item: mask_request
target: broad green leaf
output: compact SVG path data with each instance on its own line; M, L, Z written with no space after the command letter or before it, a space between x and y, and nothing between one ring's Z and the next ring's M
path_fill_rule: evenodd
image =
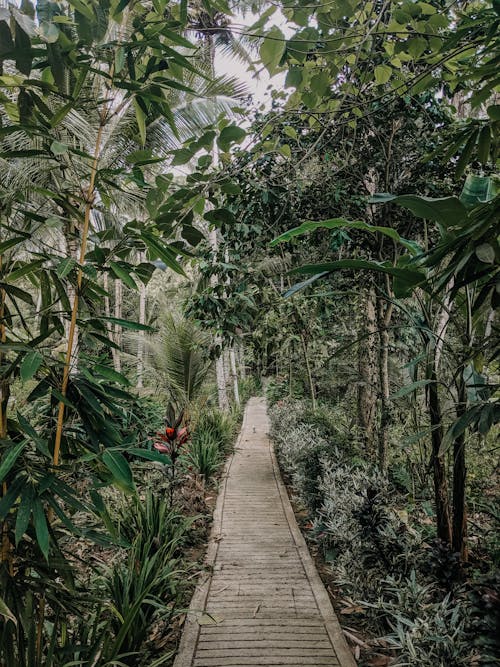
M40 498L35 498L32 509L33 513L33 519L37 541L39 547L46 560L48 560L49 552L49 533L47 523L43 506Z
M106 450L102 456L102 461L111 473L117 485L124 490L130 492L134 491L134 485L132 473L129 465L122 453L116 451Z
M17 547L28 527L31 514L34 494L33 493L33 488L30 484L22 494L20 503L17 512L15 530L15 541Z
M124 328L132 330L147 331L153 331L152 327L132 321L119 318L111 317L102 317L100 321L105 321L113 323L118 325Z
M286 41L283 32L278 27L274 26L265 36L262 44L260 48L260 55L262 62L271 75L275 74L286 48Z
M27 441L25 440L7 449L3 457L0 464L0 482L3 482L15 463L17 459L27 445Z
M217 143L220 149L225 152L228 151L232 143L240 143L244 139L246 135L246 131L242 128L235 125L229 125L222 129L222 130L218 139L217 138Z
M122 266L116 262L110 261L109 263L110 267L115 275L117 277L128 287L132 289L137 290L137 286L135 282L129 272Z
M394 229L387 227L373 226L361 221L349 221L342 218L336 218L319 222L307 221L298 227L290 230L284 233L272 241L270 245L273 246L285 241L288 241L293 238L322 228L329 229L343 228L350 229L357 229L374 233L380 233L385 235L396 241L408 249L412 255L418 255L423 251L418 244L412 241L404 239Z
M9 249L18 245L26 240L27 239L23 236L24 237L14 237L0 243L0 254L4 253Z
M56 271L57 276L61 279L64 279L73 269L77 264L76 260L69 257L62 260L58 265Z
M138 126L141 143L144 146L146 142L146 114L136 97L135 96L133 102L135 110L137 124Z
M307 287L323 277L329 275L330 271L326 271L317 274L306 280L301 282L294 285L284 293L283 297L287 298Z
M375 80L378 85L382 85L388 82L391 77L392 73L392 68L387 65L377 65L374 70L375 76Z
M482 129L479 135L478 146L478 159L483 165L487 164L489 158L491 143L491 134L490 127L487 125L482 128Z
M148 233L143 232L139 235L146 245L153 259L158 258L165 263L166 266L172 269L177 273L186 277L186 275L183 269L177 260L177 254L159 238L155 237Z
M388 264L365 260L351 259L349 260L339 260L331 262L319 264L305 265L292 270L290 274L315 274L343 269L362 270L368 270L387 274L399 279L409 286L414 286L422 285L426 280L426 274L420 271L404 268L395 267Z
M60 155L67 153L69 148L67 145L56 140L54 140L51 144L50 149L53 154L57 156Z
M22 381L24 382L30 379L34 376L36 372L39 368L43 361L43 356L37 351L35 350L25 355L20 367L20 376Z
M46 21L43 21L39 26L38 33L41 39L45 42L51 44L57 42L60 32L58 27L54 23Z
M149 450L137 448L133 448L127 451L128 454L149 460L162 463L167 465L171 465L171 460L169 456L156 451Z
M283 129L284 134L293 139L296 140L298 139L298 135L296 129L290 126L285 126Z
M10 621L15 625L17 626L17 620L16 618L2 598L0 598L0 616L2 616L6 621Z
M385 193L380 193L373 196L369 201L375 204L390 202L404 207L410 209L415 216L426 219L432 220L440 224L445 229L449 227L460 225L466 222L468 217L467 210L457 197L454 196L450 197L436 198L414 195L402 195L398 196Z
M396 399L401 398L409 394L413 393L419 389L426 386L432 382L433 380L423 379L404 386L390 397L392 399Z
M496 104L488 106L487 111L488 115L491 119L495 121L499 121L500 119L500 105Z
M96 364L94 368L96 372L100 375L121 385L130 386L130 381L122 374L107 366L104 366L100 364Z

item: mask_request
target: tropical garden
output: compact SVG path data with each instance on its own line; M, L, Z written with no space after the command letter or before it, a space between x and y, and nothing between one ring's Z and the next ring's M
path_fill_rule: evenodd
M498 505L498 339L500 202L498 192L500 105L499 0L240 0L53 0L2 2L0 11L0 667L155 666L172 664L205 546L222 463L233 447L247 397L267 396L275 448L299 520L358 664L439 667L498 664L500 648L496 630L500 616ZM268 81L266 99L256 99L255 81Z

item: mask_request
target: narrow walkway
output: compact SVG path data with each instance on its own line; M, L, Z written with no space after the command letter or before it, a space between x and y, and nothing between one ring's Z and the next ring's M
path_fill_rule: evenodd
M282 665L356 667L345 641L326 591L319 577L294 517L268 437L269 423L264 399L253 398L248 403L236 451L226 466L225 479L215 510L212 536L207 556L209 570L195 592L174 667L241 667L251 665Z

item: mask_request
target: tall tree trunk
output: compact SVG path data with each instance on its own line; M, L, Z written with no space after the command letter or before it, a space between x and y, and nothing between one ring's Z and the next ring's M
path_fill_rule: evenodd
M465 443L465 431L454 441L453 462L453 530L452 541L453 551L460 554L462 560L466 562L468 557L467 542L467 514L465 490L466 474ZM464 378L464 369L462 366L459 371L458 388L458 399L456 411L457 419L463 416L466 411L466 386Z
M103 286L106 293L104 297L104 302L105 316L110 319L111 315L111 308L109 292L109 274L105 271L103 278ZM113 327L110 321L106 321L106 328L108 335L109 339L114 342L114 338ZM116 368L116 362L115 358L119 352L113 347L111 347L111 354L113 362L113 367Z
M114 302L114 317L120 319L122 318L122 305L123 287L121 281L117 279L114 284L115 299ZM122 344L122 329L120 325L116 324L115 326L114 339L115 343L121 348ZM120 350L115 350L116 353L114 357L114 368L117 372L121 372L121 361Z
M237 346L238 365L239 365L240 376L242 380L246 380L245 352L243 343L239 342Z
M143 385L144 362L145 348L145 332L140 330L138 339L137 362L137 387L142 389ZM141 281L139 285L139 324L146 325L146 285Z
M445 465L443 456L440 452L443 436L442 416L439 397L434 355L432 355L432 359L428 365L427 377L430 381L428 388L428 396L429 414L431 427L432 457L435 503L437 536L446 543L451 545L452 537L452 532Z
M377 302L377 321L380 341L378 358L379 366L380 406L380 422L378 440L378 461L380 469L385 472L387 470L388 460L389 432L391 421L390 389L389 368L389 333L388 329L392 316L393 304L387 301L382 297L378 297Z
M77 229L73 223L67 222L64 228L64 232L65 250L67 257L78 261L78 242ZM79 329L75 324L73 336L73 346L69 371L70 376L76 374L78 369L78 357L79 335ZM72 284L68 283L67 288L67 293L71 308L73 309L76 297L76 289ZM69 339L71 324L69 319L65 324L66 339Z
M303 332L300 332L300 338L303 352L310 391L313 411L316 409L316 396L314 384L311 369L308 353L306 340Z
M233 384L234 398L236 406L240 406L240 401L238 381L238 377L237 370L235 353L234 344L230 347L229 354L231 374Z
M364 302L365 306L363 324L360 330L360 341L358 345L358 365L359 377L357 402L358 414L358 424L362 432L365 452L371 459L375 458L374 448L377 399L377 334L376 311L376 298L374 289L372 286L366 294Z

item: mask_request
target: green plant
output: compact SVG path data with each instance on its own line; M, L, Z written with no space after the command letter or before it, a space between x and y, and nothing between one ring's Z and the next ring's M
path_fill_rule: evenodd
M196 474L200 476L207 484L221 464L222 458L222 454L216 432L209 429L198 432L193 437L188 449L186 458Z
M172 557L173 546L169 542L159 545L152 539L148 541L139 536L130 550L126 562L115 564L104 573L103 586L107 597L109 597L110 622L113 638L108 644L109 655L127 654L134 664L142 664L147 644L154 621L160 621L168 624L175 613L175 602L177 598L178 582L182 572L179 559Z
M221 451L227 451L233 443L236 427L234 416L216 409L204 409L196 421L193 436L195 438L200 434L205 432L210 433Z
M162 493L148 488L143 495L135 494L130 501L122 506L118 512L118 535L129 544L135 544L136 551L146 557L162 549L166 560L177 557L179 553L193 520L183 516L174 508L168 505Z

